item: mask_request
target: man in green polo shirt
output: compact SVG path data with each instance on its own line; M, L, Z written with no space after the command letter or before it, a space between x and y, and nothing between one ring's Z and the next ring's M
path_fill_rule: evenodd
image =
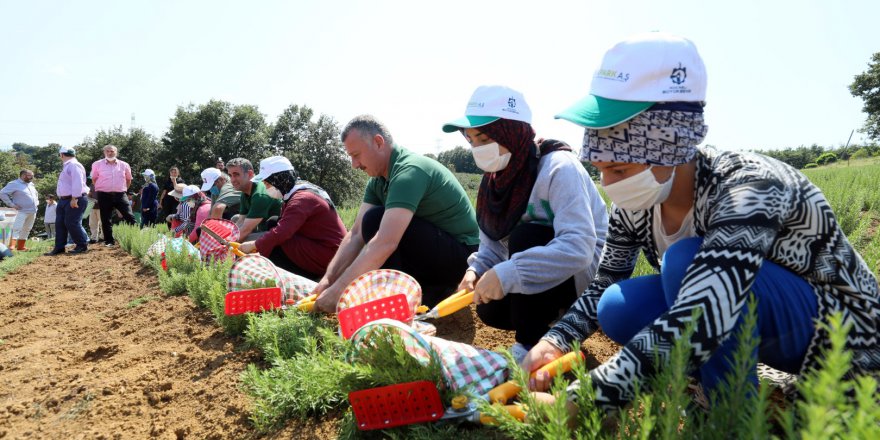
M265 185L261 182L252 182L251 180L254 176L253 166L249 160L242 158L236 158L229 161L226 165L226 169L234 189L241 192L239 210L240 214L232 219L238 226L242 241L254 241L267 230L266 225L267 221L270 217L280 215L281 209L281 201L268 195Z
M467 257L478 249L479 232L473 207L464 190L451 172L438 162L395 145L387 128L372 116L364 115L355 118L346 125L341 137L354 168L362 169L371 177L353 227L347 234L314 292L320 294L315 307L322 311L335 312L337 300L345 286L364 273L381 267L400 270L414 277L422 287L424 304L432 306L449 294L457 285L467 268Z

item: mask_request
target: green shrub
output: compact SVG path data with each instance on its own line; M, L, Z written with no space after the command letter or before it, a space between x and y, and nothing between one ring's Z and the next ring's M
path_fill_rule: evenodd
M288 359L299 353L304 352L320 328L335 330L335 323L320 315L302 312L295 308L280 313L269 312L258 314L248 314L248 323L245 332L245 338L249 346L260 349L265 359L270 362L282 359Z
M803 168L804 169L818 168L818 164L816 163L807 163Z

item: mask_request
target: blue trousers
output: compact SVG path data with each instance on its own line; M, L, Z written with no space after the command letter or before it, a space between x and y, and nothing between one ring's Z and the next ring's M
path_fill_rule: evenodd
M56 230L54 250L59 251L63 250L68 241L68 233L78 249L87 248L88 239L82 224L82 217L88 203L87 196L82 196L77 199L78 203L78 208L71 207L70 200L59 200L56 210Z
M759 361L778 370L795 374L799 371L814 332L818 309L816 297L808 283L798 275L765 259L750 290L757 299L757 331L760 341L756 355ZM664 255L660 274L633 278L613 284L603 294L598 305L598 316L603 332L618 343L625 344L640 331L668 310L677 298L686 269L691 263L702 242L702 238L689 238L673 244ZM731 361L739 342L738 334L743 320L741 316L735 327L734 332L698 370L697 375L706 392L711 393L731 369ZM757 385L756 373L752 380Z

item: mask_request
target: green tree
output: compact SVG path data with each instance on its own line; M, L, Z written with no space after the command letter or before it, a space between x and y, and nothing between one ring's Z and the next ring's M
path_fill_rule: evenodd
M853 82L849 87L850 91L853 96L861 98L864 102L863 110L868 116L865 124L863 130L871 139L880 139L880 51L873 54L871 61L868 64L868 69L864 72L855 76Z
M481 174L484 172L477 167L470 150L460 146L458 146L452 149L440 152L437 159L440 163L445 165L455 172L464 173L470 173Z
M224 101L212 100L205 104L197 106L193 104L177 108L169 129L162 138L163 147L158 153L154 167L161 176L172 166L178 166L184 178L188 181L199 181L200 172L205 168L214 166L218 157L228 160L237 157L243 157L255 162L265 157L270 150L267 145L269 129L264 116L254 105L234 105Z
M341 130L332 118L323 114L315 119L314 111L306 106L291 105L283 111L272 128L269 140L275 154L283 155L291 160L300 177L310 181L324 188L338 205L356 203L362 195L366 182L366 175L353 169L340 138Z

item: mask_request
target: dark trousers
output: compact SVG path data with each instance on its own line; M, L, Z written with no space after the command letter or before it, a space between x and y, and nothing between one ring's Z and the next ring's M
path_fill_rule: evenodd
M157 220L158 212L158 205L153 207L152 207L147 211L141 211L141 222L140 224L141 228L147 226L147 227L155 225Z
M268 257L276 267L295 274L315 281L319 281L323 275L315 274L299 267L288 258L281 246L276 246Z
M462 278L467 268L467 257L478 249L478 245L466 245L428 221L414 216L407 227L396 250L387 259L382 268L399 270L410 275L417 280L422 288L422 303L431 308L452 293ZM383 207L374 207L366 212L362 220L362 237L365 243L372 239L377 233L385 211Z
M86 196L82 196L77 199L78 207L74 209L71 205L71 199L62 199L58 201L58 205L56 209L56 229L55 242L53 251L63 251L68 241L68 234L78 250L87 248L88 238L82 225L82 217L85 210L88 205L88 200Z
M524 294L509 292L504 298L477 306L477 314L486 325L496 328L515 331L515 340L528 348L536 344L549 329L551 324L578 299L574 278L570 277L554 287L544 292L533 294ZM535 247L547 245L555 236L553 227L525 223L516 226L509 236L509 253L511 257L517 253Z
M115 244L112 233L112 219L114 210L119 210L123 217L124 222L132 225L136 223L131 209L131 203L127 196L124 192L97 192L97 203L99 207L102 226L103 235L105 243L110 244Z

